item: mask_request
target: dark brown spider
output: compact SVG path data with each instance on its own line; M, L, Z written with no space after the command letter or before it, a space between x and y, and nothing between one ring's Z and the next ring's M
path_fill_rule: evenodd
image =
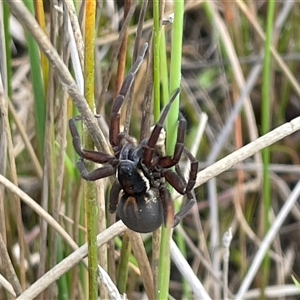
M93 181L110 176L116 175L117 179L113 185L110 193L109 208L110 213L117 212L120 219L132 230L143 233L151 232L159 228L163 223L170 228L176 226L189 211L195 202L192 192L196 179L198 167L198 162L184 146L184 142L186 127L186 121L180 113L179 118L177 140L173 156L163 156L158 152L156 147L165 119L172 104L179 93L179 88L174 94L164 109L157 123L154 127L149 138L144 140L140 144L136 144L133 138L120 131L120 110L137 72L144 58L148 46L147 42L142 48L138 58L123 83L120 91L113 104L109 130L109 140L115 155L90 150L82 149L80 137L76 127L76 121L81 118L74 118L69 120L69 125L73 140L73 144L76 151L81 158L77 164L81 176L88 181ZM181 194L187 196L187 202L174 217L174 206L170 193L165 184L165 180ZM183 152L189 158L191 167L188 182L186 182L181 173L178 164ZM86 169L83 159L88 160L105 165L91 172ZM175 165L175 172L171 169Z

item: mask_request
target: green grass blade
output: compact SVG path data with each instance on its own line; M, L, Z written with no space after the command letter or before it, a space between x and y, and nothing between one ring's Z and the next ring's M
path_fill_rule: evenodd
M94 300L98 299L98 285L97 281L98 275L98 253L96 241L97 231L97 221L98 209L96 201L96 193L95 184L92 182L86 182L85 198L86 204L88 239L88 245L89 253L88 251L89 269L89 299ZM94 58L95 36L95 20L96 4L93 0L86 1L85 39L85 54L84 65L85 87L85 97L91 109L95 108L94 107ZM94 144L90 136L87 131L84 131L84 143L86 149L94 149Z
M262 98L262 121L262 134L268 133L270 130L270 122L271 118L270 114L271 110L271 101L270 96L272 93L271 89L273 81L272 78L271 49L273 32L273 26L276 2L272 1L268 2L267 25L266 32L265 51L263 73ZM264 168L263 171L263 203L264 213L263 217L264 221L264 232L267 233L270 227L269 213L271 206L271 186L269 170L270 158L270 148L268 147L262 150L262 156ZM270 257L267 256L264 261L263 266L263 279L262 288L264 289L267 285L269 280L270 270Z
M31 69L31 73L33 88L35 108L36 127L39 149L40 158L44 148L45 130L46 103L45 97L44 86L40 62L40 53L39 48L32 35L27 33L26 36L29 54L30 60ZM24 1L25 4L30 12L34 15L34 5L33 1Z
M182 41L183 27L184 1L176 1L174 4L174 20L172 34L171 60L170 71L170 80L169 89L170 95L180 86L181 72ZM170 269L170 241L172 230L169 228L162 227L162 232L160 256L164 258L160 260L159 265L158 298L161 299L167 299L169 291ZM174 102L171 108L166 121L166 134L167 132L166 150L167 154L172 155L174 150L177 134L177 130L173 130L177 127L179 108L179 96Z
M11 98L12 94L11 81L12 76L12 72L11 59L12 61L11 54L11 36L9 30L9 24L10 12L6 2L4 2L3 5L3 20L4 32L5 44L6 66L6 70L3 70L3 74L7 73L6 74L6 79L5 77L4 82L6 82L6 85L7 91L8 96ZM2 69L5 66L1 66Z
M153 67L154 71L153 76L153 87L154 101L153 105L154 123L155 121L156 123L159 118L160 114L160 51L161 39L160 12L160 1L157 0L153 1L153 18L154 22L153 29L154 32L153 37Z

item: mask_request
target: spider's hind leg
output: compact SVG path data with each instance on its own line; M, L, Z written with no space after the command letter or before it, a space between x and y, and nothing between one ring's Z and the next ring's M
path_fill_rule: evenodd
M192 207L196 202L196 201L193 195L192 190L195 184L198 170L198 162L196 158L184 147L184 151L190 161L190 170L188 182L187 183L182 174L178 165L177 164L175 168L176 172L170 169L166 170L164 173L165 178L176 191L183 195L186 195L187 199L186 203L174 217L174 227L178 225L178 224L189 212Z
M185 204L180 210L174 217L174 220L173 227L176 227L188 213L189 213L193 206L196 202L196 201L190 192L191 196L190 200L188 197L188 201Z
M196 201L192 193L192 192L187 190L187 185L188 187L189 183L187 184L178 166L176 164L176 172L170 169L164 172L164 176L167 182L179 193L187 196L187 201L177 214L173 215L174 216L173 220L173 227L177 226L180 222L189 212L192 207L195 203Z
M171 194L167 187L166 187L163 185L159 188L160 198L162 202L164 215L164 224L167 228L171 228L174 227L174 219L175 221L174 214L174 204L172 199Z

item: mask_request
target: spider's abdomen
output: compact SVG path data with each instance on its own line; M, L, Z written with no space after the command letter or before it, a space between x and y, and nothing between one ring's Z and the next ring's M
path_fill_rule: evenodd
M136 162L135 162L128 160L122 160L119 165L118 168L118 172L117 176L120 184L125 193L125 194L133 196L143 194L150 189L150 183L146 176L144 175L143 170L139 169Z
M136 232L145 233L152 232L158 229L162 224L164 220L163 209L162 203L158 197L157 193L151 190L143 195L133 197L135 196L128 196L124 194L121 198L118 207L118 214L120 218L124 223L127 227Z

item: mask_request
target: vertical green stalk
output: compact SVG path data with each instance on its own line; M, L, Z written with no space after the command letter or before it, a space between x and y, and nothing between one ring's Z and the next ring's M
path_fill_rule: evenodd
M154 71L153 76L153 84L154 102L153 106L154 114L154 122L157 122L159 118L160 114L160 52L161 38L160 5L160 1L158 0L154 0L153 3L153 17L154 21L153 30L153 67Z
M89 276L89 299L94 300L98 299L97 270L97 246L96 242L97 228L97 209L95 185L91 182L86 182L85 196L87 217L88 246ZM85 83L85 97L91 109L94 110L94 58L95 36L95 23L96 1L92 0L87 0L86 3L85 37L84 71ZM87 131L84 131L84 144L86 149L93 149L94 145L92 140Z
M166 47L165 32L164 30L161 31L160 48L160 76L162 89L161 102L163 106L166 106L169 101L170 97L169 92L169 82L167 58L166 52L167 53Z
M121 256L119 260L119 263L117 273L117 286L120 293L122 294L126 293L126 289L128 276L129 263L131 252L131 244L127 233L125 233L123 237L122 242Z
M180 86L181 78L182 45L183 31L184 0L178 0L174 2L174 20L172 34L171 60L170 65L170 84L169 91L171 96ZM179 95L171 107L166 121L167 139L166 150L167 154L172 155L175 147L177 132L174 128L177 128L178 115L179 111Z
M4 74L6 73L6 78L3 79L5 82L4 90L7 90L7 94L11 99L12 93L11 81L12 75L12 69L11 60L12 60L11 53L11 38L9 25L10 11L8 6L6 2L3 2L3 23L4 27L5 43L6 66L6 70L2 70L5 71Z
M40 61L40 54L38 46L31 34L26 34L26 36L29 53L31 69L31 73L33 88L35 108L36 128L37 132L38 144L38 149L40 157L42 156L44 146L45 130L46 103L45 97L43 80L42 75ZM34 15L34 6L33 1L24 1L25 4L30 12Z
M271 53L270 49L272 42L272 38L273 26L276 1L268 1L267 25L266 32L265 48L265 52L263 72L262 100L262 118L261 122L262 126L262 134L265 134L270 131L270 120L271 100L270 98L272 85L272 76ZM270 148L268 147L262 150L262 155L264 167L263 174L263 194L264 216L263 214L264 222L264 229L265 233L269 230L270 224L269 218L269 214L271 203L271 198L270 179L269 175L270 153ZM263 282L262 286L263 290L268 283L270 262L270 258L266 257L263 264Z
M68 287L67 276L63 276L57 281L59 292L59 299L61 300L65 300L70 299L70 295ZM64 259L63 254L63 242L61 236L58 235L57 238L57 249L58 247L57 256L58 262L60 262Z
M178 0L174 2L174 20L172 34L171 60L170 67L170 73L169 94L172 95L177 88L180 87L181 71L182 42L183 28L184 0ZM161 260L160 258L159 266L158 299L168 299L170 272L170 249L169 245L172 229L163 227L162 232L160 254ZM173 130L177 127L179 108L179 96L174 102L171 108L166 121L166 131L167 135L166 148L166 152L169 156L173 154L176 141L177 130Z

